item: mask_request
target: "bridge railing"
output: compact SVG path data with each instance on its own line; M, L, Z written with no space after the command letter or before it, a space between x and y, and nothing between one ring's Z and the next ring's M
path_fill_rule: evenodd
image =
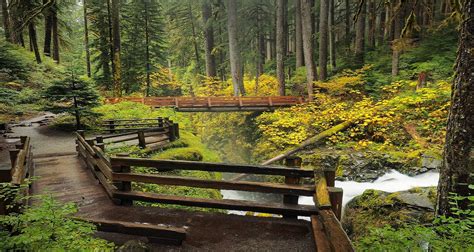
M103 128L97 131L100 132L106 132L107 134L96 135L89 140L95 140L96 145L100 147L106 144L111 144L138 140L138 146L141 148L145 148L149 145L158 144L168 141L174 141L179 138L179 125L168 118L164 118L158 117L159 118L145 119L112 119L103 121L99 126Z
M230 97L218 96L216 97L134 97L112 98L105 99L107 103L115 103L123 101L138 102L147 105L158 107L194 108L231 107L274 107L289 106L304 103L304 97L290 96L272 96L264 97L240 96L236 97L232 96Z
M34 166L32 150L30 140L31 142L31 138L26 136L21 136L19 143L15 145L15 149L9 150L10 157L11 163L11 169L7 170L2 170L0 176L0 182L6 182L11 183L15 187L20 187L24 182L26 178L30 177L30 174L32 174ZM10 202L11 199L7 199L1 196L0 201L0 215L6 214L10 211L15 211L18 209L7 209L6 207ZM20 193L24 196L29 195L29 188L19 188L21 189ZM27 200L21 203L24 205L28 204Z
M228 164L169 160L154 160L119 156L109 158L100 147L94 145L93 141L86 141L80 133L77 134L78 153L102 185L110 198L117 204L132 205L134 201L139 201L197 207L247 211L277 214L281 215L285 218L295 218L299 216L310 216L314 242L319 251L354 251L351 242L339 223L342 206L342 190L334 187L335 171L316 171L299 169L300 159L287 159L285 164L291 167ZM283 194L283 203L266 203L242 200L218 199L208 199L169 195L147 192L133 191L132 182L174 186L180 186L277 194ZM179 170L195 170L211 172L256 174L260 175L283 176L286 184L262 182L210 180L197 178L155 174L144 174L135 172L131 167L145 167L152 168L157 172ZM313 196L315 205L298 205L298 196ZM302 179L312 179L316 180L314 185L304 185L300 183Z

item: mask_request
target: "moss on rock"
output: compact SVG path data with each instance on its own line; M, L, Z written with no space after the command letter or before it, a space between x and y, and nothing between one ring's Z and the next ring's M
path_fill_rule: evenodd
M351 238L355 241L359 238L368 235L370 230L376 227L381 227L388 225L396 228L408 223L418 223L422 224L431 222L434 217L434 206L435 202L432 193L435 188L427 187L429 188L414 188L407 191L403 191L391 193L375 190L367 190L361 195L356 197L347 204L345 210L342 224Z

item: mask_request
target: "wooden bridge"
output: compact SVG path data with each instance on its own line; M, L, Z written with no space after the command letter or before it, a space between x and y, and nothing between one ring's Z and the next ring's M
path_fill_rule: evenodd
M247 96L240 96L236 97L134 97L112 98L107 98L105 102L113 104L123 101L127 101L136 102L155 107L172 107L181 112L220 112L243 111L271 111L277 108L294 106L295 105L304 103L305 101L304 97L288 96L253 97Z
M76 202L80 208L76 217L97 224L99 232L98 236L120 244L131 239L144 239L150 242L155 249L175 251L179 245L179 251L194 251L198 250L215 251L243 251L353 251L353 246L339 223L342 201L342 190L334 187L334 171L317 172L299 168L300 161L294 158L286 160L286 166L237 165L214 163L134 158L122 155L109 156L104 150L104 135L86 139L84 132L76 133L77 155L56 153L35 157L33 162L29 137L23 137L16 146L18 150L11 151L12 168L6 180L20 185L24 178L31 176L38 176L31 189L31 193L52 193L55 198L63 202ZM283 195L283 203L266 203L242 200L193 198L182 196L165 195L151 192L137 191L135 184L150 184L244 191ZM179 170L195 170L211 172L252 174L283 177L285 183L266 183L243 181L210 180L159 174L163 171L177 171ZM272 214L272 218L232 215L219 212L187 211L162 207L168 205L180 205L193 207L248 211ZM313 196L315 205L298 205L298 196ZM177 132L169 121L160 128L167 137ZM144 167L156 171L152 174L143 173L134 167ZM161 207L153 207L139 202L159 203ZM311 221L297 219L297 216L307 216Z

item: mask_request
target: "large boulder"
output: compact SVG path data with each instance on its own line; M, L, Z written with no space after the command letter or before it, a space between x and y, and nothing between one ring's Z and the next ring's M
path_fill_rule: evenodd
M382 227L388 225L398 227L408 223L430 223L434 217L434 209L436 198L436 187L426 187L424 188L414 188L410 190L391 193L375 190L366 190L363 194L352 199L345 207L342 222L344 228L350 237L354 240L369 233L369 230L375 227Z
M441 164L440 158L433 154L429 154L420 152L412 153L389 153L372 151L356 152L350 152L346 150L322 149L315 149L303 154L303 166L312 167L332 170L336 170L336 175L339 180L347 180L361 182L370 182L392 170L411 176L417 175L431 170L435 170L439 168Z

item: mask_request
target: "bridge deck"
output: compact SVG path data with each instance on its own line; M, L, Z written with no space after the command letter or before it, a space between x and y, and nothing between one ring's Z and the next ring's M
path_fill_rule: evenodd
M106 99L106 103L117 103L123 101L127 101L136 102L155 107L173 107L179 111L186 112L214 112L237 111L265 111L274 110L275 108L292 106L304 103L303 97L289 96L257 97L238 96L240 97L136 97L110 98Z
M315 251L310 222L302 221L231 215L219 213L197 212L190 212L182 210L157 208L158 207L122 206L113 204L106 194L103 188L79 159L74 155L67 155L61 156L55 155L51 157L44 157L36 158L36 167L33 174L40 177L34 182L33 193L43 193L50 192L59 200L65 202L76 202L79 206L78 216L97 219L166 225L186 228L187 236L182 246L177 246L154 244L155 248L161 251L189 251L204 250L211 251L215 250L238 251ZM98 232L98 236L114 241L119 244L131 239L146 239L127 235Z

